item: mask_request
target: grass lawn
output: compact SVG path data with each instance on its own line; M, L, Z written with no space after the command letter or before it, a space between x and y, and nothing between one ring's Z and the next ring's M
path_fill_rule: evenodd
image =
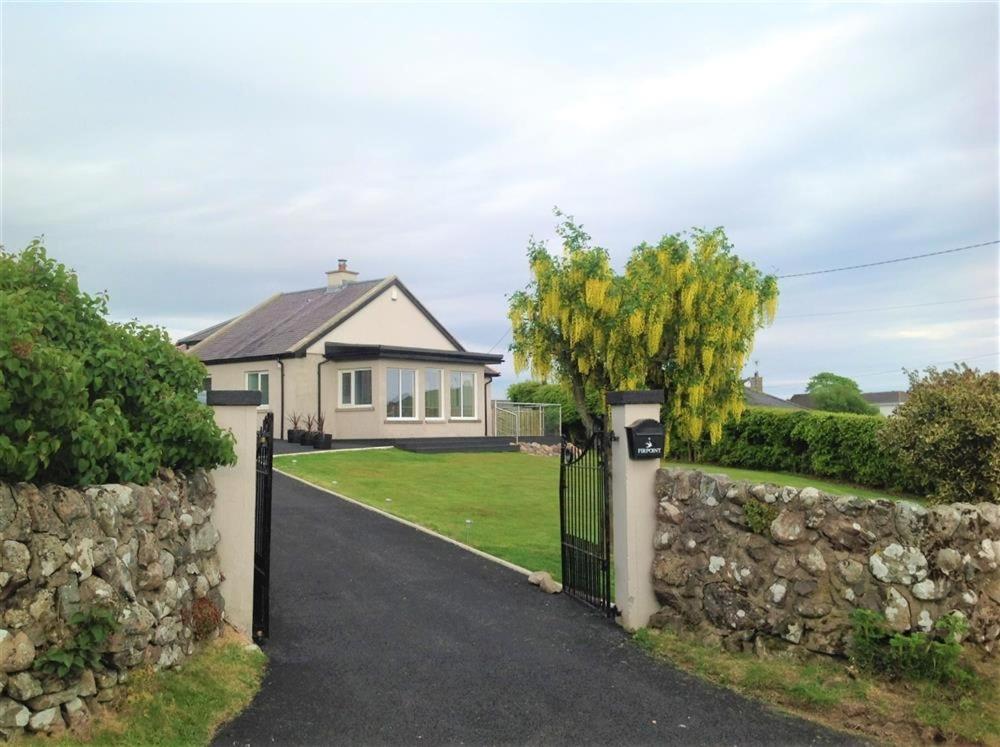
M844 662L819 656L803 661L777 656L761 658L749 653L729 653L682 633L644 629L637 632L634 641L655 656L710 681L835 728L859 732L879 743L903 745L949 740L965 743L1000 745L1000 669L995 661L974 661L976 654L967 654L968 663L979 675L977 684L967 690L926 682L890 681L846 666Z
M792 473L761 471L709 464L699 464L665 460L665 466L699 470L708 473L723 473L734 479L751 481L757 483L770 483L798 488L814 487L822 491L836 495L852 495L871 499L906 500L920 503L922 499L915 496L903 494L894 494L849 483L831 481Z
M533 571L546 569L557 579L561 574L558 488L559 459L516 453L469 453L417 454L394 449L383 450L319 453L300 456L290 455L274 458L276 468L411 521Z
M151 669L131 670L125 702L120 709L102 711L91 724L89 735L74 736L68 733L44 742L61 747L75 747L83 745L164 747L208 745L217 729L245 709L260 688L266 661L264 654L255 649L248 649L245 640L230 631L220 638L210 642L178 669L156 672Z

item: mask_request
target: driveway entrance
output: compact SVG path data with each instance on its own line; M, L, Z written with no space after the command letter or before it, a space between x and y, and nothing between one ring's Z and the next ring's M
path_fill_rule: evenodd
M709 685L650 659L614 624L569 598L542 594L517 573L454 546L276 473L273 504L269 668L262 690L250 708L218 734L218 745L327 744L665 744L847 744L850 740L809 723L771 712L758 704Z

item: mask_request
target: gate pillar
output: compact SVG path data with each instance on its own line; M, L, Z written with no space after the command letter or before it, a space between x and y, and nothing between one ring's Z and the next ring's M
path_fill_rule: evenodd
M255 495L256 475L257 409L260 402L260 391L216 391L207 392L207 404L213 408L217 425L235 436L236 465L217 468L211 472L216 490L216 503L212 518L220 534L218 552L223 576L220 591L225 601L225 614L227 621L248 634L252 631L254 588Z
M660 407L664 400L662 390L646 391L608 392L607 400L611 413L611 477L615 582L615 603L620 613L620 623L626 630L633 631L645 626L650 618L659 608L652 586L652 570L656 524L656 502L654 496L655 474L660 465L660 458L631 458L626 428L642 420L660 421Z

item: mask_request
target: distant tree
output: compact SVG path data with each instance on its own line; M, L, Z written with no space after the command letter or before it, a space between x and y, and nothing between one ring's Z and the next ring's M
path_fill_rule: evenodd
M811 395L815 409L833 412L844 412L873 415L879 413L878 408L871 405L863 398L859 385L853 379L828 372L822 372L813 376L807 385L807 392Z
M744 391L740 374L749 354L756 330L773 319L778 295L776 280L735 256L723 230L695 230L689 235L666 235L655 246L644 243L634 248L622 275L613 272L607 250L591 245L591 237L573 219L556 210L562 255L550 255L544 242L529 241L528 256L532 278L528 286L509 297L515 367L529 368L536 377L547 380L551 375L567 386L588 433L593 431L594 421L587 404L587 392L645 388L664 389L668 436L695 443L706 430L713 442L720 439L724 422L739 417L744 408Z
M908 372L910 380L909 398L887 419L881 434L882 442L929 496L937 500L975 502L985 501L1000 502L1000 373L993 371L981 372L963 365L941 371L929 367L923 376L915 372Z

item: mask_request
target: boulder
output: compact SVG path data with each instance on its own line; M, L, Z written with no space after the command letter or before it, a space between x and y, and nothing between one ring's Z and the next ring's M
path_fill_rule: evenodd
M13 634L6 630L0 629L0 671L11 673L28 669L32 664L35 658L35 647L28 635L23 631L18 631Z
M903 595L893 587L889 587L886 593L883 610L886 620L890 628L898 632L904 632L910 630L912 626L911 624L910 609L909 603Z
M54 730L63 728L65 725L62 719L60 708L57 706L39 711L31 715L28 725L29 730L35 732L49 732Z
M34 697L42 694L43 690L40 681L27 672L23 671L9 677L7 684L7 693L13 698L19 701L27 701Z
M814 575L818 575L827 571L827 566L822 552L817 545L813 545L808 551L799 555L798 560L798 564Z
M869 561L869 568L873 576L884 583L896 583L903 584L908 586L927 577L928 570L927 560L918 547L904 547L897 543L891 543L882 550L871 555Z
M30 713L29 709L17 701L4 697L0 697L0 728L8 729L15 728L24 728L29 724Z
M771 523L770 528L771 534L775 541L782 544L794 544L804 537L806 530L804 516L801 512L784 509L779 514Z

